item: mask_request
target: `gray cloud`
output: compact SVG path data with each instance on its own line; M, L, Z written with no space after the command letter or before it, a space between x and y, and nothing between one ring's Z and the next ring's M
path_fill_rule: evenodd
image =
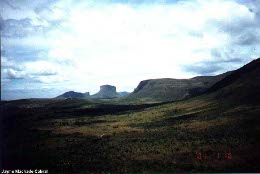
M217 31L221 33L226 34L230 37L230 44L234 44L244 46L252 45L257 44L260 40L260 1L248 0L250 1L239 0L240 5L237 5L237 8L241 8L241 13L239 14L233 15L231 14L225 18L213 18L209 20L208 20L207 24L208 28L212 29L216 29Z
M2 48L1 49L1 57L3 57L7 56L6 52L7 51Z
M238 35L233 36L234 38L234 39L233 43L239 45L249 45L258 44L260 41L260 28L256 28L254 29L249 29L246 31Z
M34 9L34 11L40 18L41 19L47 20L49 22L53 24L58 24L65 20L67 16L67 14L64 14L59 16L55 16L55 11L60 11L60 12L64 10L64 11L67 9L63 9L56 7L38 7Z
M197 73L201 75L210 75L214 73L223 69L224 68L219 65L216 65L212 64L208 65L206 62L202 62L204 63L201 63L193 65L184 66L184 70L188 72L193 72Z
M45 70L47 71L33 72L29 75L40 76L49 76L58 75L58 72L50 70L49 71Z
M248 57L247 53L240 53L238 50L242 51L243 50L240 45L235 47L213 48L210 50L211 60L209 60L198 62L194 64L189 65L185 65L182 67L184 71L194 73L200 75L214 75L239 68L239 67L248 62L248 60L253 59L249 57Z
M190 35L194 37L203 38L203 33L198 31L190 31L189 34Z
M218 59L211 61L204 61L190 65L186 65L182 67L185 71L195 73L201 75L214 75L228 71L233 70L237 67L236 65L240 66L244 60L240 58L230 58L232 59L222 60L216 60Z
M63 81L63 78L56 72L49 71L33 72L29 72L25 70L23 71L17 70L10 68L6 68L8 69L3 69L2 74L2 75L1 79L5 80L24 79L33 81L42 83L46 83L59 81Z
M42 59L46 57L47 53L45 52L49 51L44 49L39 49L36 47L34 48L22 46L23 47L17 46L13 46L11 47L7 47L6 49L2 50L2 52L1 56L4 57L8 58L9 61L14 61L12 62L22 64L25 62L35 61L38 60Z
M57 69L57 65L47 62L41 61L37 62L28 62L24 64L16 64L12 61L6 59L8 58L2 56L1 60L2 74L1 78L4 79L29 79L40 82L44 82L45 81L58 79L60 75L58 70Z
M212 61L220 62L224 63L222 62L234 62L239 61L239 62L243 60L240 58L236 58L238 57L236 53L236 50L232 48L228 48L228 47L226 48L214 48L210 50L210 53L212 57Z
M10 38L15 37L27 37L33 35L39 34L43 34L44 29L43 31L44 26L40 25L35 26L32 24L32 20L30 18L27 18L19 20L11 19L3 20L1 21L1 25L2 37Z
M2 56L1 57L1 66L3 69L10 68L15 68L15 63L12 61L8 61L6 57Z
M20 6L16 5L18 4L12 0L2 0L2 4L0 5L4 6L7 6L15 10L17 10L21 9Z
M21 71L17 71L13 69L9 68L8 69L4 69L3 72L2 78L5 79L25 79L27 75L23 72Z
M2 31L4 23L4 21L2 17L2 15L0 15L0 30Z

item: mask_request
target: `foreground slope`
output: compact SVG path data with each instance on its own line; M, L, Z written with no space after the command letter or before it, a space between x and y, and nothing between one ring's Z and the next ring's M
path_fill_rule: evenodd
M80 99L74 100L58 100L33 107L25 107L32 101L18 101L1 103L5 114L4 121L4 147L3 164L4 168L39 168L48 169L53 173L100 172L126 172L131 173L150 172L241 172L260 172L260 165L260 138L260 123L259 90L255 88L259 86L259 65L258 60L251 63L257 66L243 73L243 77L237 77L229 83L207 94L186 100L171 103L151 105L94 105ZM246 66L233 73L245 70ZM235 75L231 75L225 78L230 78Z
M249 63L241 68L235 71L234 71L229 75L217 83L212 86L209 90L210 93L215 92L219 98L223 97L232 99L233 100L239 102L246 102L253 103L251 102L258 103L259 105L260 97L259 99L260 89L260 58L258 58Z

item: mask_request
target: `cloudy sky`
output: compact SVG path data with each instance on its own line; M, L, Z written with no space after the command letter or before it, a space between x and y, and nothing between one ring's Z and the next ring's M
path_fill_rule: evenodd
M214 75L238 68L256 58L260 56L260 1L256 0L184 0L105 0L91 1L93 0L1 0L1 96L2 100L36 97L54 97L66 91L71 90L82 92L88 91L92 94L98 91L100 85L108 84L115 85L118 91L133 91L141 80L156 78L188 78L199 75Z

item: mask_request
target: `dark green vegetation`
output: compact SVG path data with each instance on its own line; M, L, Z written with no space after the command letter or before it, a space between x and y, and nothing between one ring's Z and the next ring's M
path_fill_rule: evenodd
M7 169L27 168L48 169L52 173L99 172L185 172L260 172L260 120L259 116L260 110L259 102L260 84L259 59L228 76L228 80L224 79L217 83L211 92L197 97L177 102L133 105L118 105L107 102L94 103L83 99L49 100L23 100L1 103L3 124L3 159L3 167Z

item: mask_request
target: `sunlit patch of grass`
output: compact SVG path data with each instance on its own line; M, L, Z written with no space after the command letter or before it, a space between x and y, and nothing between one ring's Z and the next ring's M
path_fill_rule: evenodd
M203 131L207 131L209 129L213 128L217 126L229 126L229 124L234 124L238 121L234 118L219 118L217 119L205 121L201 121L195 120L191 122L187 123L183 123L175 127L185 130L196 131L200 132Z

